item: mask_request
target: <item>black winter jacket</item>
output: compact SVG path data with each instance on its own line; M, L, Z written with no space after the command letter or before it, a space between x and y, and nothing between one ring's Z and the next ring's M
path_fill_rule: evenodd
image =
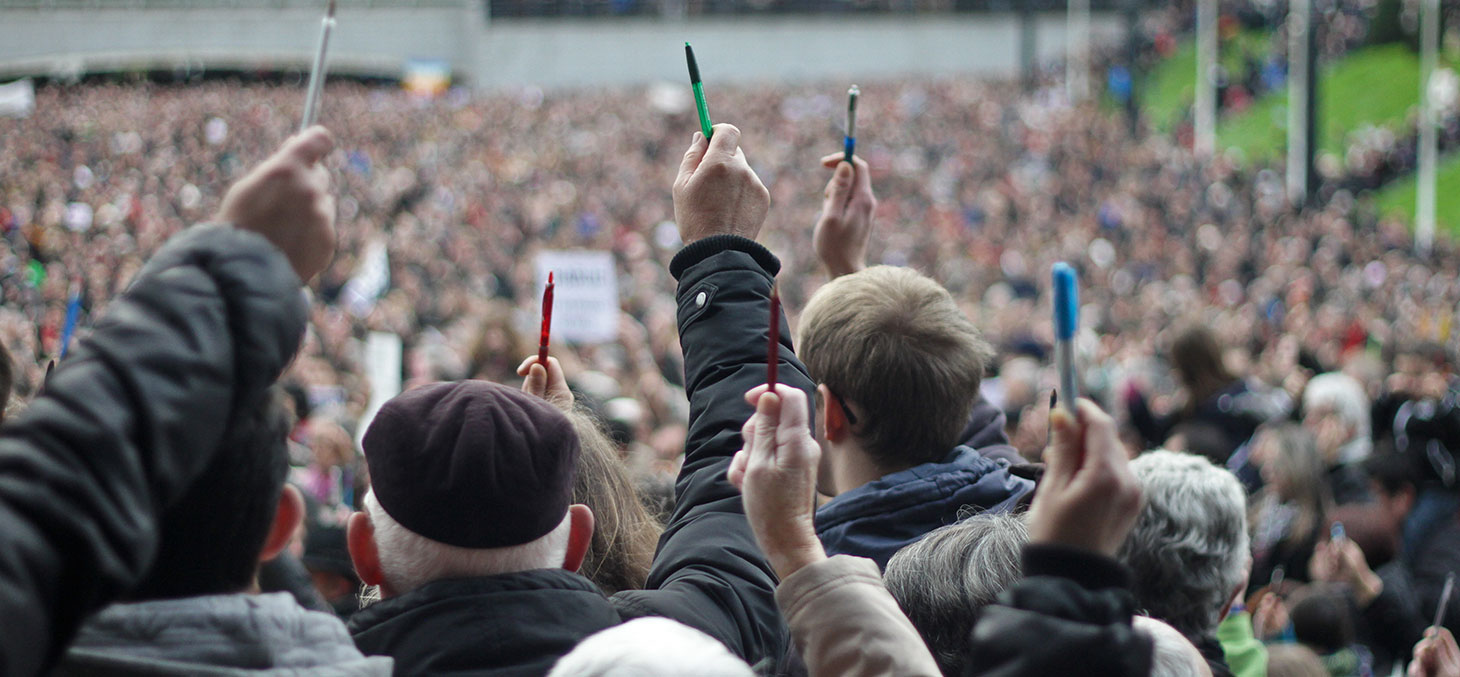
M1094 677L1146 677L1152 670L1152 638L1132 628L1134 600L1130 592L1130 571L1115 560L1084 551L1054 545L1028 545L1024 549L1023 570L1026 578L1001 594L998 602L984 609L971 635L967 677L1042 677L1056 675L1080 675Z
M740 428L752 413L742 394L764 381L769 293L780 262L761 246L747 239L721 235L692 243L676 256L670 269L678 280L678 319L691 412L684 463L676 484L676 509L663 535L644 590L623 591L607 599L584 577L561 570L540 570L467 580L439 581L366 608L349 619L350 630L364 653L394 656L398 674L542 675L583 637L631 618L664 615L707 633L750 662L781 655L787 635L774 598L776 580L745 519L740 494L725 478L729 460L741 446ZM782 320L781 382L810 391L811 382L791 351L790 332Z
M145 574L158 545L157 523L163 508L178 497L212 458L231 413L261 403L265 391L297 349L307 319L298 279L282 253L258 235L221 225L186 230L165 245L55 371L44 389L22 415L0 427L0 620L0 675L37 675L60 655L85 616L120 597Z

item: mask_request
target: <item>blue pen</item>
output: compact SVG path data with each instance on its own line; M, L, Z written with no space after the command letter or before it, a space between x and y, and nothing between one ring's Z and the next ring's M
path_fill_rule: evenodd
M1344 540L1346 536L1345 528L1341 522L1335 521L1331 527L1330 532L1330 536L1332 541L1336 542Z
M1053 286L1056 359L1060 382L1060 403L1072 414L1076 413L1074 403L1078 396L1076 377L1074 369L1073 342L1078 323L1078 298L1077 279L1075 270L1065 262L1057 262L1052 268Z
M844 161L851 163L854 154L856 139L855 133L856 111L857 103L860 92L858 86L854 84L849 88L848 93L849 98L846 122L844 148Z

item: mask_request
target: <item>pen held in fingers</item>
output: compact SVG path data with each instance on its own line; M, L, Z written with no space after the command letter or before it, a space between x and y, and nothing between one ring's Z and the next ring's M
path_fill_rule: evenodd
M859 87L854 84L848 89L848 105L845 130L844 153L843 158L845 162L851 163L855 152L856 134L856 117L857 105L860 92Z
M325 78L325 67L331 34L335 24L335 12L336 4L335 0L329 0L326 15L322 21L320 38L312 67L307 89L300 130L302 132L315 124L318 116L318 107L323 85Z
M1078 323L1078 300L1077 279L1074 269L1066 263L1060 262L1054 265L1052 271L1054 305L1055 347L1061 395L1059 399L1070 414L1076 414L1075 402L1078 396L1073 351L1073 341Z

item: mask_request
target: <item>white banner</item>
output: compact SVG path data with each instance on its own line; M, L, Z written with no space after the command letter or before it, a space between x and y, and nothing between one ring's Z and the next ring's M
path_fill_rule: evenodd
M620 310L615 265L610 252L580 250L576 251L542 251L536 261L536 287L539 300L545 287L549 271L553 272L555 284L555 298L550 340L578 343L605 343L617 340Z
M396 334L384 332L370 332L364 350L364 363L367 380L370 386L370 401L365 413L360 420L356 433L357 446L361 446L365 432L383 404L401 392L402 378L403 345L400 337Z

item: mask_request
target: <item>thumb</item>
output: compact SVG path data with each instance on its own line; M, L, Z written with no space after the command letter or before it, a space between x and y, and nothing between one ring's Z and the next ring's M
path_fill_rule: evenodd
M734 157L738 148L741 135L740 129L731 124L719 124L712 128L713 134L708 145L707 154L714 154L728 160Z
M290 138L281 148L278 154L281 157L296 161L306 166L311 166L317 163L334 148L334 140L332 134L322 126L316 125Z
M702 133L695 132L690 146L686 151L679 171L680 179L683 180L693 173L700 164L708 148Z
M837 167L825 190L825 198L822 210L823 214L832 215L840 214L849 198L853 182L853 167L848 163L842 162Z

